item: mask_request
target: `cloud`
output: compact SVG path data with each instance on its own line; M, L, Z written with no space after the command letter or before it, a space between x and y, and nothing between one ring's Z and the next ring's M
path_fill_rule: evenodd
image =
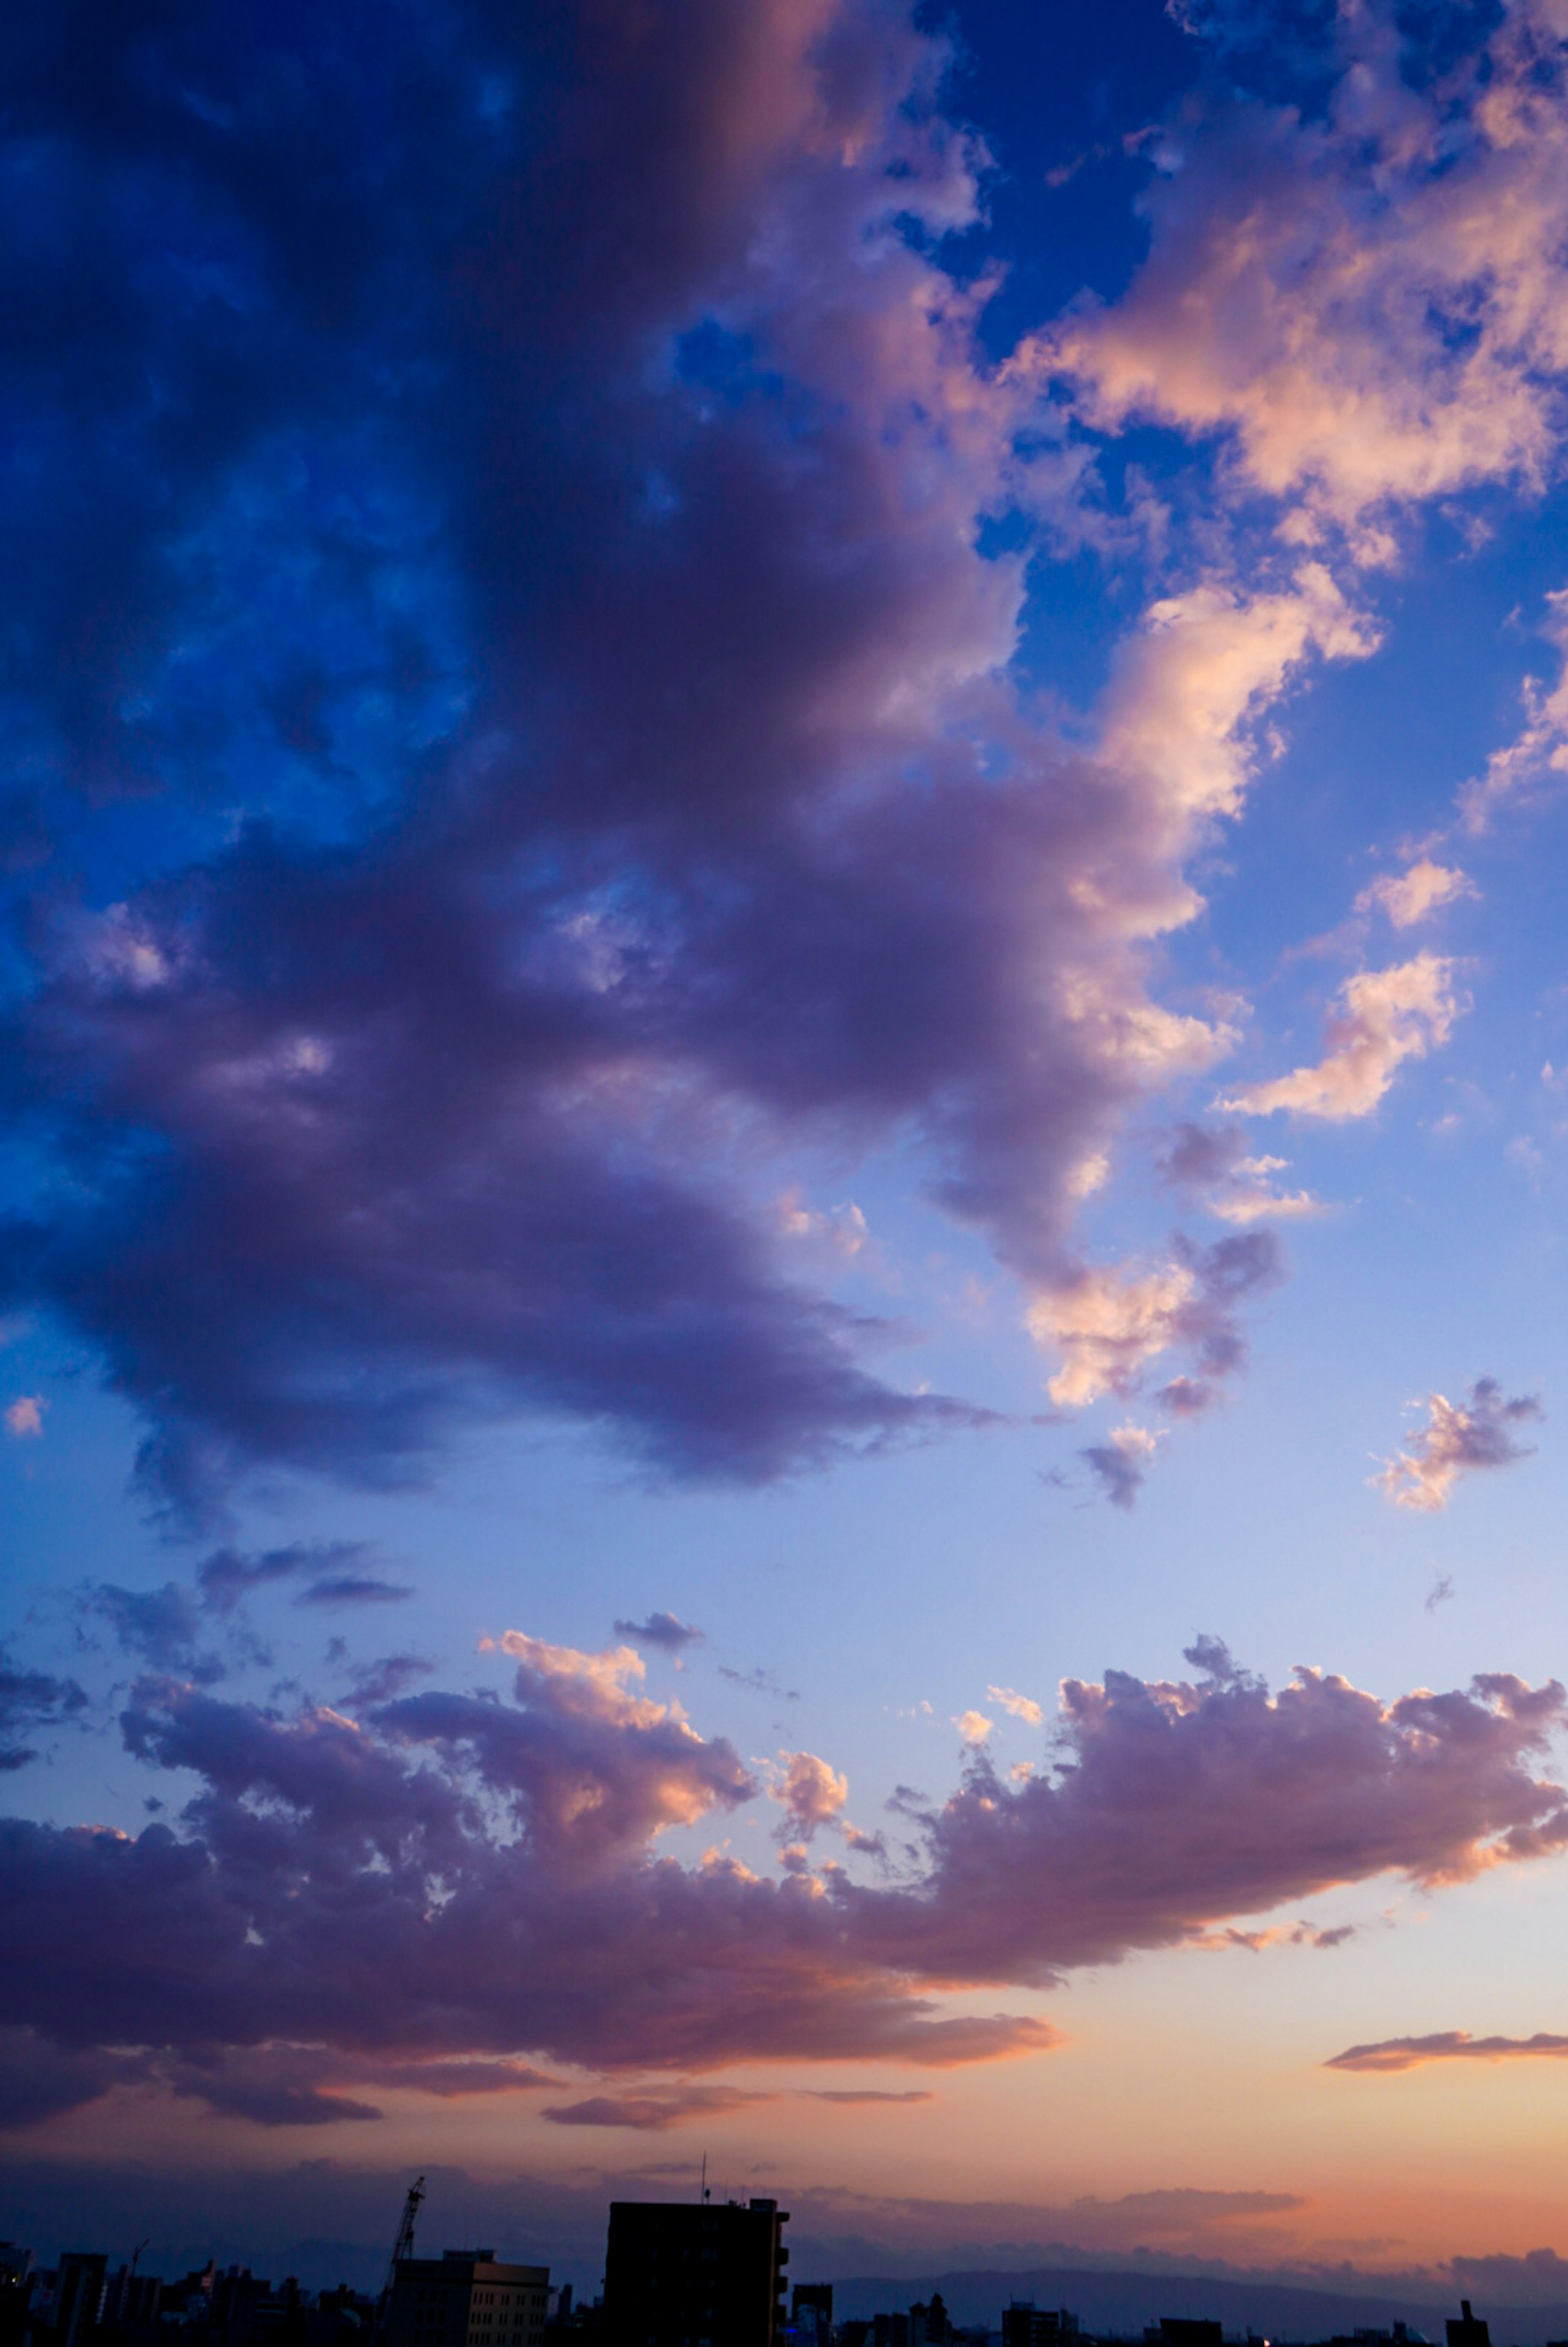
M1185 1945L1207 1952L1227 1952L1237 1949L1256 1954L1278 1946L1304 1946L1322 1950L1336 1948L1356 1934L1356 1926L1346 1925L1324 1930L1304 1921L1289 1925L1279 1925L1247 1931L1233 1926L1196 1934Z
M63 1679L15 1665L4 1645L0 1647L0 1772L13 1772L38 1757L35 1746L16 1740L35 1734L40 1729L80 1716L87 1708L88 1697L75 1679Z
M1288 1112L1339 1122L1369 1114L1383 1099L1400 1065L1446 1043L1460 1008L1452 990L1452 963L1425 950L1409 962L1381 970L1356 972L1339 989L1340 1010L1329 1021L1327 1054L1318 1066L1298 1068L1291 1075L1253 1086L1223 1102L1225 1108L1248 1113Z
M47 1405L42 1395L24 1395L14 1400L4 1411L4 1422L7 1431L14 1439L41 1438L43 1430L43 1414Z
M1555 384L1568 358L1561 320L1559 261L1568 207L1568 148L1557 99L1554 19L1528 0L1472 32L1461 71L1420 78L1405 71L1407 49L1384 7L1340 13L1310 70L1327 102L1300 109L1274 100L1280 45L1293 46L1303 28L1248 11L1225 12L1263 36L1245 72L1236 51L1171 134L1179 159L1148 190L1151 252L1126 295L1113 306L1082 303L1034 346L1034 363L1072 375L1089 419L1111 430L1142 417L1215 443L1232 493L1275 499L1297 543L1346 538L1360 561L1388 559L1387 509L1497 481L1535 486L1550 473L1558 435Z
M1249 1154L1247 1136L1239 1126L1207 1128L1189 1122L1176 1127L1157 1163L1166 1182L1197 1194L1207 1211L1223 1220L1247 1226L1259 1220L1295 1220L1322 1212L1321 1203L1308 1191L1282 1192L1272 1186L1272 1177L1288 1170L1288 1161L1276 1156Z
M656 1646L677 1655L691 1645L706 1643L706 1634L693 1625L682 1622L672 1612L652 1612L642 1623L617 1619L612 1625L616 1635Z
M994 364L976 331L987 284L942 264L946 233L978 223L983 154L941 105L949 51L897 8L836 0L500 15L472 1L382 26L371 75L360 21L330 0L300 32L256 15L171 23L153 67L127 26L110 36L91 106L63 32L31 46L16 103L52 125L46 179L0 249L29 254L47 219L48 266L15 260L4 387L32 495L11 507L4 575L35 655L6 771L38 777L26 824L65 847L20 932L32 961L3 1029L9 1097L38 1136L45 1178L0 1222L0 1296L56 1314L146 1424L141 1478L157 1502L201 1520L233 1477L274 1463L377 1484L427 1473L455 1430L534 1416L587 1424L655 1477L757 1483L994 1422L985 1400L925 1391L889 1365L907 1330L844 1300L861 1225L799 1205L803 1153L917 1163L924 1190L1035 1297L1073 1286L1076 1220L1135 1109L1228 1048L1230 1027L1155 999L1146 949L1200 908L1183 867L1278 747L1275 705L1320 661L1367 657L1376 631L1319 550L1292 543L1268 575L1156 579L1087 723L1067 735L1013 671L1033 550L988 548L979 523L1005 510L1083 536L1105 524L1082 446L1043 432L1039 365ZM1051 357L1081 382L1080 414L1125 412L1106 321L1082 311ZM1319 159L1308 130L1257 133L1292 226ZM133 857L109 853L118 809L157 788L163 815ZM1145 340L1169 244L1165 226L1125 319ZM87 894L72 879L84 825L119 876Z
M1477 895L1474 885L1463 872L1423 857L1411 864L1403 874L1381 876L1360 892L1356 900L1356 910L1381 909L1395 928L1402 930L1415 926L1439 909L1461 898Z
M371 1553L366 1544L359 1542L299 1542L273 1550L249 1554L227 1547L211 1552L197 1570L197 1587L203 1606L221 1616L231 1613L241 1601L263 1588L286 1581L304 1580L308 1585L297 1602L314 1604L357 1602L351 1593L361 1587L371 1592L391 1592L392 1586L363 1574L359 1568Z
M1354 2045L1327 2061L1323 2066L1345 2071L1392 2073L1442 2061L1474 2060L1491 2063L1515 2058L1556 2060L1568 2057L1568 2036L1540 2033L1524 2039L1499 2035L1478 2038L1458 2030L1419 2036L1396 2038Z
M932 2101L936 2098L930 2089L894 2091L867 2089L800 2089L802 2096L841 2106L909 2105Z
M1095 1472L1111 1503L1125 1510L1131 1509L1157 1450L1161 1435L1130 1421L1114 1430L1103 1443L1085 1447L1080 1453Z
M1042 1706L1033 1699L1012 1689L992 1686L988 1687L988 1696L1011 1715L1036 1727L1043 1724L1044 1716Z
M1120 654L1108 701L1101 753L1115 767L1157 779L1168 820L1238 813L1248 780L1265 750L1281 745L1259 739L1262 718L1313 653L1323 659L1365 658L1377 647L1376 630L1355 612L1324 565L1309 560L1284 591L1247 595L1217 579L1155 603Z
M1217 1381L1239 1368L1247 1349L1237 1321L1237 1306L1276 1284L1281 1275L1280 1249L1271 1234L1254 1231L1198 1250L1180 1242L1172 1259L1155 1267L1083 1266L1034 1300L1029 1314L1030 1333L1064 1354L1064 1367L1047 1384L1053 1401L1079 1408L1110 1392L1125 1399L1138 1389L1146 1370L1162 1353L1178 1345L1195 1352L1196 1377L1185 1381L1187 1408L1201 1408L1213 1398Z
M138 1655L158 1670L180 1674L209 1682L222 1677L226 1666L219 1655L202 1652L199 1642L206 1627L205 1614L195 1592L186 1584L170 1582L156 1590L137 1593L108 1583L97 1585L87 1594L87 1610L108 1622L122 1650Z
M414 1594L412 1586L392 1583L378 1578L359 1574L327 1575L311 1583L295 1601L300 1605L319 1607L355 1606L400 1602Z
M1468 784L1459 794L1459 807L1465 828L1472 834L1484 833L1502 806L1528 796L1536 787L1555 783L1568 767L1568 589L1561 589L1546 597L1546 612L1541 631L1561 655L1558 677L1549 687L1532 678L1524 686L1526 723L1514 740L1492 753L1482 775Z
M782 1780L772 1788L772 1797L784 1805L785 1816L779 1829L780 1839L791 1841L809 1841L819 1826L835 1824L840 1818L848 1799L848 1779L810 1752L799 1751L782 1755L785 1764Z
M719 2086L689 2086L677 2089L589 2097L569 2105L546 2106L543 2115L555 2125L617 2127L658 2132L697 2121L721 2118L777 2099L772 2094Z
M390 1702L404 1693L418 1678L430 1676L436 1666L430 1659L409 1654L395 1654L358 1668L345 1700L359 1706L370 1706Z
M1533 1764L1565 1717L1563 1692L1491 1674L1462 1691L1378 1698L1306 1668L1275 1695L1210 1639L1194 1644L1191 1681L1066 1682L1052 1771L1004 1779L972 1743L953 1794L911 1813L917 1840L905 1881L868 1884L794 1846L776 1879L714 1852L697 1865L658 1852L664 1830L737 1809L758 1790L730 1748L640 1693L638 1659L624 1648L591 1655L516 1635L510 1700L433 1691L398 1697L356 1719L309 1704L286 1717L168 1679L141 1682L122 1713L121 1734L133 1760L197 1787L174 1826L158 1820L137 1835L8 1819L0 1825L0 2025L22 2070L46 2081L53 2047L69 2057L66 2097L134 2076L273 2126L360 2118L382 2091L532 2091L538 2056L646 2078L760 2060L890 2060L932 2067L1049 2051L1057 2033L1034 2015L952 2008L948 1992L1045 1988L1074 1970L1236 1928L1245 1946L1271 1933L1269 1910L1392 1872L1434 1887L1568 1845L1568 1800Z
M955 1717L953 1723L966 1745L974 1747L983 1747L992 1733L995 1722L972 1707Z
M1460 1475L1474 1471L1505 1467L1532 1454L1531 1447L1516 1440L1517 1429L1541 1419L1544 1414L1538 1396L1505 1397L1497 1380L1485 1376L1474 1383L1465 1404L1456 1406L1437 1391L1428 1397L1428 1421L1405 1450L1386 1461L1375 1483L1397 1506L1433 1512L1445 1509Z

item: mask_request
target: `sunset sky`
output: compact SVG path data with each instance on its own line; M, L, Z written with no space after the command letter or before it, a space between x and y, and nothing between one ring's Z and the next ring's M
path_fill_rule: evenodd
M473 2229L586 2281L608 2192L777 2191L826 2260L1026 2246L1448 2279L1568 2301L1568 0L972 0L913 13L899 0L76 0L6 27L0 184L0 2181L6 2230L201 2248L209 2219L239 2254L389 2241L406 2179L431 2171L427 2249Z

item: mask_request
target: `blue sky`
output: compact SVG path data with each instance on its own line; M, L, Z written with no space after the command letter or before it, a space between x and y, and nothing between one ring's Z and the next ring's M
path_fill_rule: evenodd
M555 2210L705 2143L735 2177L783 2178L823 2238L989 2239L1400 2271L1488 2255L1514 2293L1556 2277L1562 1900L1561 1263L1568 1030L1559 908L1567 770L1563 40L1554 5L906 10L860 0L507 12L410 3L374 25L355 8L135 11L87 53L63 23L17 45L5 163L4 968L3 1342L5 2161L20 2193L63 2175L117 2209L127 2176L249 2175L286 2235L290 2179L326 2147L347 2179L430 2160ZM1247 2127L1190 2124L1216 2075Z

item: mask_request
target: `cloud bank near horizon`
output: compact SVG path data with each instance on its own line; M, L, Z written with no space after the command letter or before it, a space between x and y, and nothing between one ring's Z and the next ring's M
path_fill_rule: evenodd
M1568 1796L1537 1764L1568 1713L1562 1687L1485 1674L1467 1692L1412 1693L1388 1703L1307 1668L1274 1695L1209 1638L1191 1649L1192 1680L1066 1682L1041 1765L999 1776L983 1740L966 1747L959 1788L939 1807L901 1812L916 1834L903 1871L889 1872L881 1845L846 1830L846 1851L874 1858L873 1880L793 1842L769 1876L714 1846L697 1863L659 1851L666 1832L719 1827L762 1789L732 1747L645 1692L642 1659L627 1646L590 1654L509 1632L500 1645L516 1666L511 1697L430 1690L366 1702L359 1716L309 1702L284 1713L158 1676L137 1683L118 1719L126 1752L158 1781L196 1782L177 1819L137 1834L0 1821L0 2067L11 2124L25 2124L139 2081L270 2126L366 2121L376 2087L486 2095L560 2085L537 2061L643 2079L550 2106L563 2125L673 2127L718 2106L647 2074L713 2071L744 2061L893 2060L937 2068L1050 2051L1059 2033L1040 2015L950 2006L952 1991L1047 1990L1078 1968L1195 1942L1230 1921L1388 1873L1434 1888L1568 1846ZM792 1830L840 1819L849 1784L814 1754L793 1754L777 1786Z

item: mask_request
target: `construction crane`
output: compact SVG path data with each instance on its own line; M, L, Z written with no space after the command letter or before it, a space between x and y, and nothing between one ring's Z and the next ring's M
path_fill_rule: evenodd
M417 2211L425 2195L425 2177L422 2174L412 2186L407 2194L378 2308L378 2329L384 2330L398 2266L412 2256Z

